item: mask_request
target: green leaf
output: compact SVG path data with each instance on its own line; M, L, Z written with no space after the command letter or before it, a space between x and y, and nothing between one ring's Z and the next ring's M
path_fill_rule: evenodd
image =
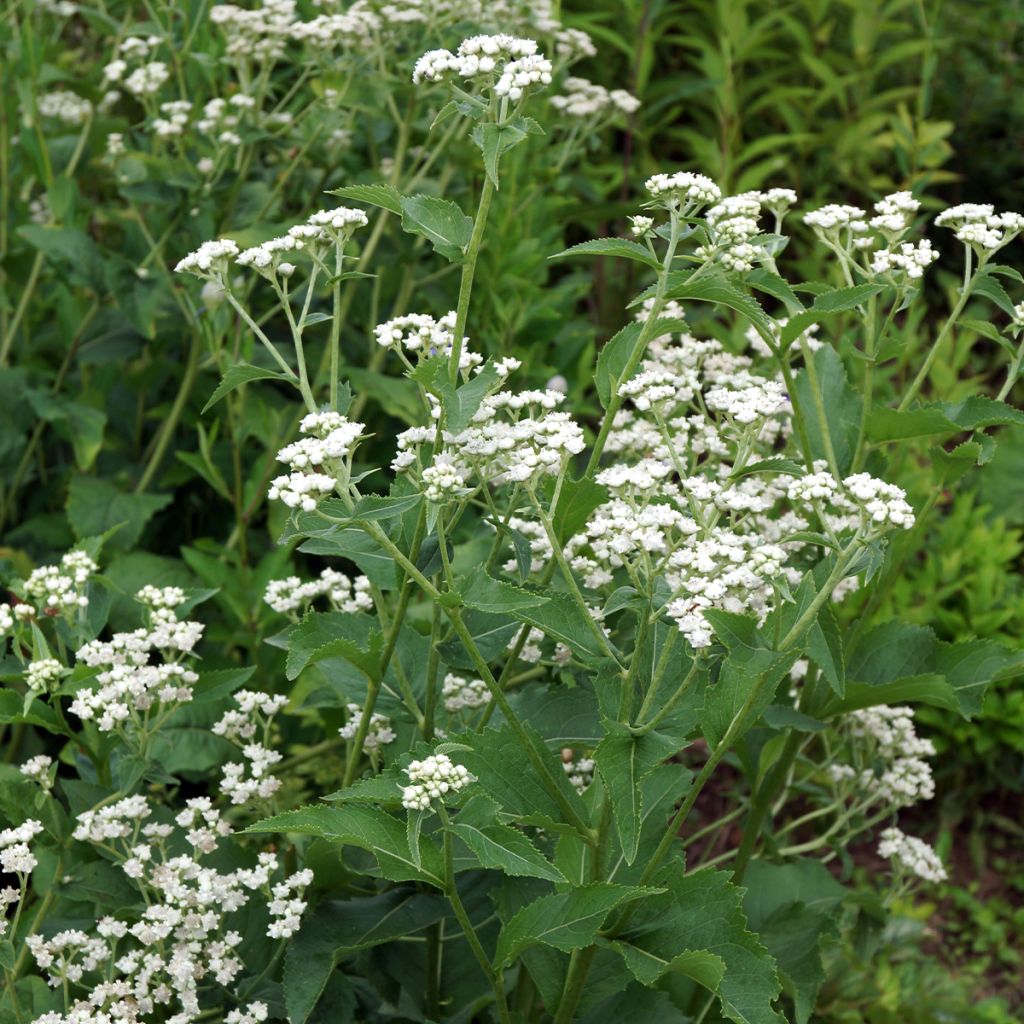
M472 139L480 149L483 156L485 171L496 189L499 188L498 165L502 155L525 139L528 133L524 126L513 121L500 125L489 122L480 123L474 129L471 135Z
M775 323L768 316L755 298L743 292L724 276L706 276L692 282L688 280L692 271L681 274L674 273L669 277L670 284L665 297L683 301L701 301L723 306L741 314L757 329L762 338L774 340ZM648 296L644 293L630 304L635 305Z
M508 875L536 877L554 882L566 882L564 877L523 833L507 825L496 824L479 826L456 822L452 825L452 832L466 844L478 859L482 867L500 870Z
M51 733L61 735L71 735L68 728L59 717L49 706L39 699L31 699L26 706L23 696L13 690L3 689L0 693L0 724L15 724L22 723L40 727Z
M1016 676L1024 672L1024 651L1011 650L992 640L973 640L956 643L944 643L927 627L890 621L867 632L848 661L846 699L830 701L825 713L845 712L865 707L902 701L920 701L959 712L966 719L980 712L986 689L993 680Z
M670 964L683 953L696 952L717 957L725 967L714 987L708 986L718 997L722 1013L737 1024L785 1024L785 1019L771 1007L780 990L773 959L749 930L741 905L743 890L730 882L726 873L708 869L685 875L677 865L667 865L654 880L668 891L642 900L634 910L624 930L614 938ZM705 981L715 981L716 963L702 956L694 961L695 973L701 973Z
M50 260L66 261L70 266L72 276L96 290L100 289L103 278L103 258L98 247L90 236L77 228L55 227L28 224L17 227L17 233L27 242Z
M445 917L447 908L442 896L397 888L374 896L321 903L289 943L286 956L283 981L285 1004L290 1024L305 1024L320 999L337 964L358 951L417 934Z
M841 359L831 345L823 345L812 356L820 387L826 420L825 426L830 437L840 473L845 473L849 470L857 444L863 399L848 381ZM805 368L797 375L795 385L795 398L803 412L808 428L810 448L814 459L826 459L826 451L821 432L822 428L817 415L808 373Z
M498 805L502 812L520 820L556 830L564 829L562 807L553 798L539 777L533 763L509 726L505 725L499 729L489 728L478 734L460 734L452 738L470 748L459 752L458 759L477 780L479 785ZM587 813L579 796L568 781L561 763L550 751L532 726L524 725L534 750L551 768L550 774L561 793L583 820L587 819Z
M763 267L759 267L745 274L744 280L746 284L755 289L771 295L783 302L789 315L795 315L805 310L804 305L796 295L788 283L781 276Z
M842 905L848 893L818 861L796 860L780 865L754 860L750 865L745 879L747 891L743 904L750 924L777 963L784 990L793 999L795 1024L806 1024L814 1008L818 993L825 978L821 955L821 946L824 939L837 936Z
M625 942L618 941L610 944L623 958L630 971L638 981L647 986L653 985L666 974L677 973L690 978L711 991L716 991L721 983L725 970L725 963L722 958L706 950L685 950L669 960Z
M67 512L69 522L76 536L81 539L103 534L117 526L123 526L108 542L109 549L123 551L133 547L138 541L146 524L155 513L164 508L172 501L172 495L124 493L110 480L96 477L79 476L72 479L68 489Z
M418 494L392 496L378 495L366 495L357 502L351 511L351 519L359 522L382 521L396 518L416 507L422 502L422 496Z
M549 259L559 259L567 256L594 255L612 256L630 259L641 263L657 271L661 271L661 262L650 251L647 247L634 241L620 238L610 237L589 240L575 245L549 257Z
M403 229L408 232L419 234L428 239L438 253L453 262L461 261L472 234L473 222L454 202L430 196L400 196Z
M880 408L873 409L869 418L867 433L870 440L877 442L892 441L924 436L955 434L1000 425L1024 425L1024 413L1004 403L982 396L970 396L960 402L935 402L902 411Z
M510 962L532 945L544 944L566 952L590 945L608 914L618 905L651 895L652 889L597 882L565 892L543 896L524 907L503 926L499 934L494 963L497 969Z
M466 383L456 387L451 381L449 375L449 363L447 357L439 356L421 362L411 376L440 399L445 416L444 428L456 435L468 427L484 399L501 380L490 361Z
M525 590L508 583L499 581L488 575L484 566L478 565L470 573L456 581L459 595L466 606L485 612L514 614L525 609L532 609L547 603L549 599L541 594Z
M245 830L250 833L279 833L312 835L341 846L350 845L369 851L375 856L383 876L392 881L423 881L440 888L444 888L444 865L441 851L433 840L426 836L420 835L418 863L409 850L405 821L378 808L357 804L350 804L342 807L316 805L282 813L258 822Z
M1014 303L1000 282L991 273L988 268L983 268L975 278L970 293L983 295L991 301L1010 317L1014 317Z
M551 639L566 644L581 660L597 663L607 658L591 626L592 621L569 595L560 592L548 591L544 603L518 607L511 611L516 618L540 629Z
M310 613L289 633L286 677L293 681L307 666L327 658L341 656L372 680L376 679L379 672L383 638L379 631L371 628L374 620L364 615L338 612Z
M734 469L729 475L729 479L740 479L749 475L762 474L774 474L798 476L803 476L806 472L806 467L799 463L781 456L771 456L746 464L738 469Z
M300 546L299 550L304 553L344 557L356 564L361 572L375 585L384 589L393 589L395 585L395 560L361 529L325 525L322 520L314 520L318 531ZM304 517L298 517L301 523Z
M595 384L599 399L604 408L608 408L613 395L617 393L623 373L634 352L644 326L641 322L635 321L624 326L602 347L599 353L595 373ZM665 318L659 320L651 336L656 337L665 334L684 332L689 329L685 321Z
M810 309L791 317L787 324L782 327L780 337L782 348L787 348L812 325L821 322L829 316L855 309L873 296L883 290L884 286L880 284L862 284L825 292L818 295Z
M841 630L831 607L827 602L822 608L809 634L808 654L817 665L835 693L842 698L845 688L845 668L844 649Z
M353 185L331 190L327 190L329 194L381 208L397 215L402 214L401 196L393 186L386 184L364 184L362 185Z
M575 481L568 477L564 480L552 518L552 524L556 536L563 544L582 529L590 519L592 512L608 499L608 492L605 487L585 477Z
M397 810L401 805L401 790L408 781L397 768L389 768L377 775L359 780L350 786L326 795L322 799L326 801L342 803L367 803L393 806Z
M244 363L240 363L229 368L203 408L202 413L206 412L226 395L246 383L256 380L270 379L282 381L290 381L289 377L280 372Z
M636 857L640 841L642 800L642 781L652 769L667 758L678 752L679 744L655 731L639 736L634 736L618 723L605 722L608 733L594 751L594 760L611 801L622 852L627 864L632 864Z

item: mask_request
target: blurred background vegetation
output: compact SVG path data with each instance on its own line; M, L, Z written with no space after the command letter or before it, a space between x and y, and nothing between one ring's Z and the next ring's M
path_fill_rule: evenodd
M110 56L102 33L116 33L96 17L47 20L45 37L1 36L0 66L11 83L0 99L5 206L0 246L0 310L5 335L13 322L15 364L0 374L0 556L26 564L121 521L107 575L126 592L143 581L219 587L210 636L229 657L248 658L273 672L277 653L261 643L273 620L259 599L267 578L282 575L289 552L275 547L276 525L261 506L268 455L289 432L291 411L275 403L273 391L240 395L202 416L233 338L207 353L204 331L220 315L193 309L167 268L204 238L269 228L308 215L326 187L379 179L380 155L394 150L394 125L372 126L368 140L327 158L317 150L273 152L210 192L198 189L193 169L165 152L130 155L116 178L102 158L104 132L126 128L111 117L100 118L77 157L73 130L47 143L58 168L78 164L45 191L63 240L36 263L40 236L22 232L40 195L31 136L14 143L28 84L77 86L88 66L94 102L103 93L98 71ZM888 191L914 189L929 211L968 200L1020 211L1024 205L1024 79L1020 2L1000 0L565 0L560 16L593 36L601 54L572 70L610 88L626 87L643 102L628 124L592 137L592 150L571 161L517 154L491 218L498 244L485 249L478 272L479 316L492 352L530 343L529 384L540 386L555 372L570 379L572 401L585 411L596 347L620 327L637 283L622 266L599 261L593 270L550 270L543 257L580 238L622 232L644 176L681 167L709 174L729 193L775 185L796 188L804 209L826 201L867 205ZM841 1024L1021 1021L1024 942L1024 690L1018 679L993 686L981 717L969 723L931 708L919 714L940 749L937 799L921 826L952 864L952 881L929 904L908 906L900 924L858 949L836 949L818 1021ZM946 641L974 635L1024 643L1024 432L1006 431L992 464L938 499L944 515L932 517L926 557L905 565L883 608L853 607L867 614L929 624ZM402 381L381 377L366 340L383 309L450 308L453 279L441 273L419 279L399 265L385 232L377 258L381 282L352 292L352 381L387 450L390 425L402 419ZM949 395L961 380L986 381L994 367L992 341L965 332L949 341L931 378ZM443 187L450 198L471 206L475 153L468 144ZM924 345L931 325L910 318L901 327L906 353L888 387ZM925 286L948 296L958 283L940 260ZM410 91L404 53L393 93L403 111ZM149 6L111 2L99 6L143 21ZM422 144L433 113L424 109L412 128ZM348 99L372 105L367 82ZM1024 264L1019 242L1005 262ZM193 18L202 0L182 0ZM205 83L209 68L185 69ZM899 482L912 490L913 465Z

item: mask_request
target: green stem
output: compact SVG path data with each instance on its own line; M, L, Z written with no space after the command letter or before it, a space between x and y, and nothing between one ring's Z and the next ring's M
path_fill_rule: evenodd
M494 190L494 185L489 176L485 175L484 182L470 240L465 252L456 311L456 320L453 333L453 340L449 363L449 378L453 384L457 382L462 351L462 341L465 331L477 262L485 231L489 209Z
M899 412L904 411L920 390L927 378L941 346L947 335L961 314L970 296L977 275L972 276L972 250L965 246L966 252L963 282L959 298L932 345L923 364L897 408Z

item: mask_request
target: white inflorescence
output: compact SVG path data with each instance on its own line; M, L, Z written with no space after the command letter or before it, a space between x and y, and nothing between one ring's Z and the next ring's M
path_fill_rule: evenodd
M948 208L935 218L935 225L952 229L958 240L986 254L990 254L1007 244L1024 229L1024 216L1014 212L997 213L990 204L967 203Z
M552 63L537 51L539 45L533 40L500 34L475 36L464 40L455 53L442 49L428 51L417 60L413 73L413 83L444 81L451 77L478 82L485 88L491 88L495 95L517 102L532 87L550 85L552 78Z
M390 717L373 711L370 717L367 734L363 742L363 748L367 750L376 750L394 741L396 735L391 726ZM339 735L346 740L355 740L364 709L353 702L346 705L349 721L339 729Z
M402 802L404 807L411 810L420 810L428 808L432 800L443 798L446 794L457 792L473 781L465 767L452 761L446 754L436 753L420 761L412 761L405 770L411 784L402 789Z
M354 580L339 571L326 567L317 579L305 582L296 576L269 581L264 596L265 602L275 611L288 614L301 610L320 597L325 595L335 610L352 613L372 610L371 584L366 576L358 576Z
M878 851L880 856L892 860L903 869L926 881L937 883L944 881L949 877L941 861L931 846L921 839L904 834L899 828L891 827L882 831Z
M468 679L453 673L448 673L443 681L442 695L446 710L453 714L465 709L473 709L483 706L489 700L489 691L482 679Z
M655 174L646 181L645 186L653 200L665 205L679 206L684 213L690 213L706 205L717 202L721 197L721 190L711 179L701 174L689 172L676 172L671 174L665 173Z
M555 109L569 117L576 118L599 118L605 115L611 116L634 113L641 105L639 100L624 90L609 90L602 86L583 78L570 76L564 82L565 93L550 97L549 102Z

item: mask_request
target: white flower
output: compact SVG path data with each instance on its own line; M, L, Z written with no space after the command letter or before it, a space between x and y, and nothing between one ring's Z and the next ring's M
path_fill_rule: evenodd
M489 699L490 695L485 683L480 679L468 679L453 673L447 673L443 682L442 695L446 710L453 714L465 709L473 709L483 706Z
M366 736L362 746L366 750L375 750L394 741L397 736L391 727L391 721L388 716L375 712L371 714ZM351 741L356 738L363 711L362 707L354 703L350 703L346 706L349 718L348 722L339 729L339 734L343 739Z
M175 272L189 272L201 277L220 277L227 273L229 260L239 254L239 249L235 242L229 239L222 239L214 241L208 241L179 261L175 268Z
M926 881L937 883L945 881L948 875L941 861L930 845L918 838L906 835L897 827L889 827L882 832L878 850L880 856L892 860L901 868Z
M412 784L403 788L402 802L404 807L411 810L425 809L429 807L431 800L441 798L447 794L459 791L473 780L464 766L452 762L446 754L436 753L420 761L412 761L405 770Z
M924 239L915 244L908 242L901 243L897 248L890 250L879 250L871 255L871 271L878 275L889 275L895 278L904 277L913 281L922 278L924 269L938 258L939 252L932 248L930 240Z
M700 174L689 172L676 172L671 174L665 173L658 173L646 180L645 187L653 199L664 205L679 205L685 213L690 213L708 204L717 202L721 197L721 189L709 178Z
M30 690L39 691L47 690L59 683L62 678L69 673L68 669L57 660L52 658L45 658L30 662L25 673L25 682Z

